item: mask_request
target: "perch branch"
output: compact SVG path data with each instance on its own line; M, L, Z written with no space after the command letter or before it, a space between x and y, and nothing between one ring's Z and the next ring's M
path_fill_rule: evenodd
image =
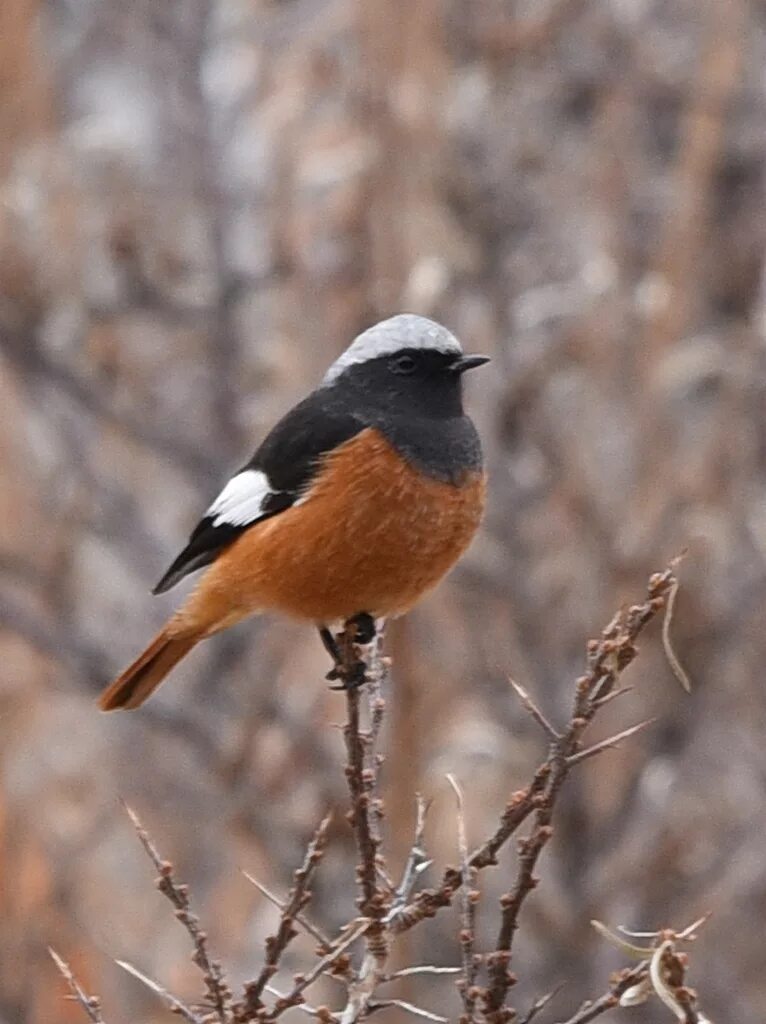
M457 982L463 1003L464 1011L460 1019L460 1024L471 1024L475 1019L475 1007L477 995L476 978L481 959L475 955L475 924L476 910L479 894L474 888L476 869L469 866L464 810L464 802L462 790L453 776L448 773L447 778L455 794L457 803L458 848L460 857L462 879L461 884L460 939L462 958L462 978Z

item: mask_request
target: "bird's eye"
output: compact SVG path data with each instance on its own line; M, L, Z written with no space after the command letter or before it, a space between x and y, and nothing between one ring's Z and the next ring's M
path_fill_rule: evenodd
M418 365L415 357L406 354L395 357L389 364L392 372L405 375L414 372Z

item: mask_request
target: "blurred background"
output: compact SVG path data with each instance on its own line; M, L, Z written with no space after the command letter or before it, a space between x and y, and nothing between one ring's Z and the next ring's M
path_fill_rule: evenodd
M766 342L764 165L766 160L766 7L755 0L256 0L4 0L0 6L0 581L0 1024L74 1024L82 1012L66 1002L45 946L55 945L103 1000L108 1021L158 1024L169 1015L111 960L122 956L193 1000L199 991L183 933L159 894L118 798L131 802L190 885L214 946L238 981L252 973L276 912L240 874L243 867L282 893L310 832L328 806L338 808L313 912L331 930L352 913L353 856L343 815L342 700L322 680L328 663L313 630L274 620L253 621L199 648L140 713L101 716L94 695L145 643L179 598L148 593L222 482L361 328L400 309L433 315L494 362L470 381L468 401L486 443L491 493L483 531L449 581L388 635L395 662L384 785L392 866L397 873L410 841L416 788L434 799L427 842L437 867L456 859L454 801L443 776L452 770L467 790L469 842L477 843L544 752L544 741L509 692L509 673L531 690L555 720L564 718L587 639L671 556L688 546L675 629L677 649L696 685L690 698L673 681L652 628L628 677L636 691L607 710L594 738L653 714L658 723L619 750L589 762L569 783L555 840L543 857L543 884L525 907L514 962L517 1006L566 979L547 1020L567 1018L583 996L599 994L619 959L589 928L590 917L635 928L682 927L708 909L715 913L694 951L692 980L711 1019L757 1024L766 1018L763 923L766 912L766 707ZM456 914L448 911L402 943L401 961L458 963ZM479 943L489 949L512 859L485 875ZM449 978L400 990L433 1010L456 1017L458 997ZM657 1005L622 1012L638 1024L667 1019ZM286 965L298 970L309 947L300 939Z

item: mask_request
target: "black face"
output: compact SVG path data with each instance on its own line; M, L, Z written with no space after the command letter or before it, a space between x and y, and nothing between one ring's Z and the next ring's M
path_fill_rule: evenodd
M393 412L430 418L448 418L463 415L461 379L463 371L474 365L480 365L477 359L434 351L408 348L349 368L337 382L349 396L355 392L367 405L383 407Z

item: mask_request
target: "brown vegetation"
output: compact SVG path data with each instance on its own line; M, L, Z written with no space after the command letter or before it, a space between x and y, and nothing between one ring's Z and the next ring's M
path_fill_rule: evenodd
M336 638L342 658L338 668L341 678L352 679L362 658L369 682L345 689L348 719L344 728L350 808L347 816L354 835L358 860L356 872L358 914L344 924L333 941L306 919L305 910L311 903L311 880L324 855L330 819L325 816L315 832L286 899L281 902L278 930L266 939L263 965L255 979L244 983L242 999L235 1001L220 962L210 956L207 937L190 905L188 887L175 881L173 864L163 860L134 811L128 811L142 843L159 875L156 886L171 902L194 947L193 960L205 979L205 1002L193 1008L126 962L117 962L158 994L170 1009L191 1024L243 1024L274 1021L295 1007L325 1024L353 1024L387 1007L444 1024L449 1020L385 991L391 983L406 977L456 973L463 1006L460 1024L526 1024L547 1006L557 990L537 998L525 1015L507 1005L516 978L509 968L522 905L540 881L535 872L539 856L554 834L554 810L572 768L616 746L649 723L643 722L587 747L583 736L601 708L627 691L619 687L621 676L637 655L636 639L658 612L665 611L664 641L670 652L669 627L678 583L672 567L651 577L644 602L619 610L600 636L587 644L586 672L575 681L571 718L559 732L521 687L515 686L524 707L545 733L550 748L525 789L512 793L496 828L472 853L468 854L463 792L452 776L448 778L457 797L459 867L448 867L437 888L418 889L418 876L425 865L426 806L418 796L415 838L400 884L392 882L381 831L383 811L378 791L378 775L385 758L378 750L386 704L382 690L387 675L378 637L367 654L356 642L355 628L350 625ZM685 1024L709 1024L697 1009L697 994L685 985L687 959L677 951L678 941L691 939L703 919L679 934L667 928L651 936L655 941L650 948L639 948L599 927L615 944L649 958L615 976L606 995L586 1002L566 1024L584 1024L618 1005L635 1006L655 995ZM390 963L398 937L447 908L460 890L462 905L459 927L462 968L407 964L392 972ZM527 821L530 831L517 843L517 864L511 888L499 898L499 926L493 950L481 954L477 945L476 916L481 895L477 879L481 870L498 864L498 853ZM291 987L283 992L269 984L301 926L319 941L310 970L294 974ZM308 1004L305 993L325 976L333 977L345 991L339 1009ZM104 1024L99 1000L85 994L66 963L53 951L53 958L75 997L91 1020ZM363 692L368 702L368 728L361 725Z
M572 773L514 944L514 1006L528 1008L560 979L568 983L539 1021L606 990L609 973L625 963L588 921L658 931L715 912L694 950L694 972L710 1019L762 1024L766 1011L761 933L766 896L763 669L766 658L766 369L764 288L766 125L764 9L740 0L540 0L364 0L179 0L173 3L5 0L0 6L0 875L0 1021L5 1024L78 1024L83 1008L64 1003L48 945L65 955L85 992L99 992L109 1024L168 1019L156 996L113 964L120 957L186 998L195 988L182 933L159 898L153 901L118 797L137 809L190 888L237 998L281 912L239 872L242 867L278 898L317 823L332 809L321 870L312 877L312 912L333 938L352 916L353 833L346 827L338 696L319 683L327 660L314 633L276 619L249 623L201 646L139 713L105 718L93 698L172 612L174 601L147 593L221 482L363 325L398 308L433 314L494 363L467 396L486 446L490 488L483 531L448 582L388 633L392 689L383 726L386 860L399 879L411 854L415 791L431 802L426 843L437 866L456 861L455 797L445 775L460 780L468 851L540 759L539 727L509 695L510 674L554 723L565 722L583 641L664 559L689 546L674 628L676 647L696 686L689 700L676 688L656 629L643 642L639 691L599 713L593 743L640 719L657 724ZM398 936L394 964L459 964L458 918L471 910L459 885L448 908ZM498 917L486 911L510 888L510 849L495 870L482 870L476 950L495 950ZM445 1015L456 1013L456 992L438 974L400 979L402 997ZM303 933L288 945L272 985L285 992L311 952ZM661 1012L650 1004L619 1012L642 1024ZM443 878L432 864L417 882L438 892Z

